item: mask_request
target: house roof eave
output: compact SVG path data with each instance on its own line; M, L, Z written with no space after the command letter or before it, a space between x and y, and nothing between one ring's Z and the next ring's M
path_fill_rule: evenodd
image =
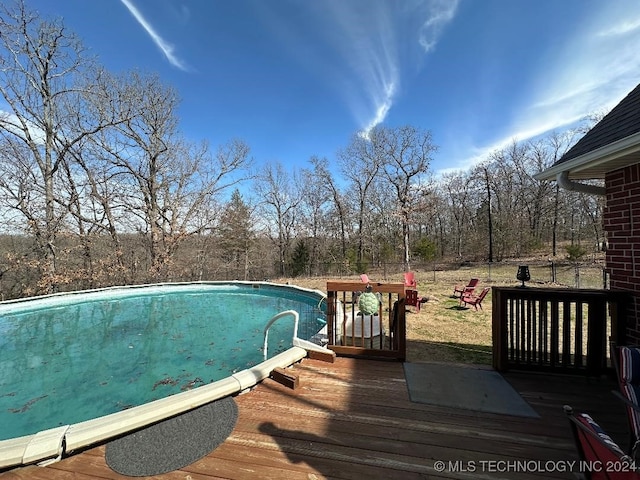
M557 175L567 171L570 179L591 179L604 178L605 173L622 168L630 164L636 163L640 163L640 131L624 138L569 160L555 164L547 169L534 175L534 178L538 180L552 180L556 179Z

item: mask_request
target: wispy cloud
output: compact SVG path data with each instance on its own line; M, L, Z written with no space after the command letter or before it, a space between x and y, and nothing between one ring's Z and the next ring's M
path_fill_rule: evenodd
M372 129L383 122L392 106L395 93L395 84L391 83L385 91L383 98L376 102L377 108L376 112L369 122L359 134L367 139Z
M344 97L354 117L362 129L361 134L366 136L372 128L384 121L394 102L399 89L401 70L399 55L397 13L392 4L385 2L370 2L363 4L339 0L323 4L325 17L321 25L325 42L332 48L333 54L330 58L334 65L329 71L341 72L332 76L331 81L339 80L338 89Z
M293 25L285 23L277 7L271 6L262 16L269 21L274 34L278 36L291 54L316 75L321 76L339 92L360 129L360 134L365 136L374 128L385 121L402 93L402 84L408 75L415 75L419 69L425 55L433 50L445 27L455 16L459 0L407 0L400 2L349 2L342 0L325 0L321 2L291 2L292 7L308 9L304 16L313 20L303 25Z
M640 59L637 54L640 49L640 28L629 29L622 26L630 23L626 19L622 22L609 24L607 31L626 31L625 35L602 35L596 32L605 30L592 28L577 35L568 41L565 48L561 49L551 68L539 72L537 92L532 97L528 108L522 110L522 114L514 126L523 131L538 134L569 125L578 119L596 111L610 109L638 83L640 67ZM640 26L640 21L631 22Z
M597 33L597 36L606 37L624 35L634 31L640 29L640 18L629 21L628 19L617 24L612 27Z
M458 7L458 0L433 0L425 2L421 2L421 8L425 10L425 19L419 31L418 41L426 53L431 52L435 47L444 29L454 18Z
M338 22L341 28L334 40L339 47L342 56L347 59L355 76L350 80L360 87L350 89L352 96L347 99L355 116L362 126L361 135L367 136L372 129L384 122L401 92L403 76L416 71L415 57L405 52L420 50L420 56L433 51L446 25L453 20L457 9L458 0L419 0L411 3L395 4L382 2L376 3L367 3L364 10L357 12L351 3L341 1L333 4L333 21Z
M134 4L129 0L121 0L122 4L126 7L135 19L144 29L153 41L159 48L170 63L170 64L179 69L185 71L189 71L188 66L176 55L174 46L165 40L157 33L153 27L144 17Z
M500 135L488 144L471 148L463 163L468 167L486 159L492 152L507 147L513 140L524 141L573 127L590 114L609 110L639 83L640 58L637 54L640 49L640 19L616 19L601 12L594 12L594 22L558 47L556 56L539 70L534 81L534 87L511 114L511 118L505 116L505 127Z

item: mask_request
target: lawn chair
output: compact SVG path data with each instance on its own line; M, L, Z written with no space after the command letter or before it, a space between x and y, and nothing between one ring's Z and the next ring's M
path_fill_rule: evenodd
M640 480L640 475L635 471L633 459L622 450L618 445L588 414L583 413L574 415L572 408L565 404L564 409L570 422L572 432L580 460L581 478L589 480Z
M476 278L472 278L466 286L455 286L453 296L457 298L461 298L465 294L473 294L474 291L479 281L480 280Z
M613 392L618 398L622 400L626 407L630 434L628 452L635 460L640 444L640 409L638 401L640 398L640 348L628 346L617 346L613 342L610 348L612 361L618 381L619 387L619 391Z
M417 281L416 281L414 272L405 272L404 275L404 281L405 287L413 287L413 288L417 287Z
M476 296L472 293L466 294L468 293L463 293L461 298L461 302L464 306L469 305L473 305L477 312L479 306L482 311L482 307L481 303L489 291L490 291L490 287L485 287L480 294Z
M423 303L423 298L418 295L418 291L414 289L405 289L405 306L412 306L416 307L416 310L419 314L420 311L421 303Z

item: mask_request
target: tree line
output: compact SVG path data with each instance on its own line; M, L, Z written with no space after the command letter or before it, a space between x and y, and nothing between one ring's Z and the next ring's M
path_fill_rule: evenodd
M366 135L356 132L332 161L314 156L303 166L290 171L276 160L256 169L248 144L236 138L216 147L188 140L181 131L177 114L179 94L156 74L134 71L111 73L87 53L81 41L58 19L41 18L21 1L0 5L0 179L0 292L4 298L117 284L178 280L255 279L283 276L361 273L375 266L395 262L408 271L414 263L446 258L458 261L497 261L547 248L553 256L565 254L558 245L573 245L573 254L596 250L603 245L601 222L603 199L560 189L553 183L536 181L531 175L553 164L574 142L580 130L556 133L534 142L517 142L494 152L472 168L434 176L430 166L437 151L431 132L410 125L395 127L380 125Z

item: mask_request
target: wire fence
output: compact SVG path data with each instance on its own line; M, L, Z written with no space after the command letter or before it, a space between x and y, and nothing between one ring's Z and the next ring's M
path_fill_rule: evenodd
M562 287L590 289L609 289L609 280L604 263L594 262L540 261L527 262L523 261L505 261L496 263L477 263L460 265L456 264L438 264L415 266L424 268L425 274L429 269L433 274L432 281L437 281L439 272L460 270L474 272L477 276L491 282L500 283L520 283L521 281L516 278L518 269L521 265L526 265L529 271L530 279L524 283L529 285L544 284L549 284Z
M586 262L552 261L521 261L481 262L413 262L410 269L419 273L421 281L431 282L448 281L451 275L457 275L462 279L474 277L480 278L484 281L501 284L516 284L521 283L516 277L519 265L525 265L529 268L530 278L526 283L530 285L551 285L560 287L594 289L609 289L609 279L603 262L593 261ZM309 277L314 277L348 278L361 273L367 273L371 278L388 279L400 276L404 269L404 264L396 262L378 264L362 271L344 264L324 264L313 268L309 267L302 275Z

